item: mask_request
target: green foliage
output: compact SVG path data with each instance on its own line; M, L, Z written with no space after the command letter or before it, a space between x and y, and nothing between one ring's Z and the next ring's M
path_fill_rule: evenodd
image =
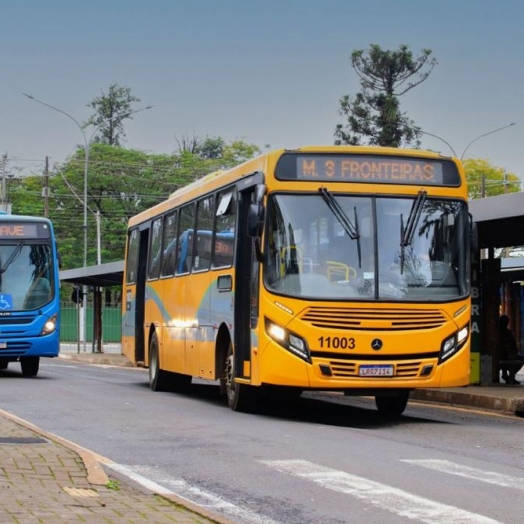
M421 130L400 110L399 97L426 80L437 63L436 59L430 59L431 50L423 49L420 57L414 58L408 45L400 45L397 51L383 50L377 45L371 45L369 50L355 50L351 55L351 63L360 79L361 90L353 97L346 95L341 98L339 114L346 119L345 123L336 125L335 136L335 144L348 144L353 145L364 144L395 147L408 146L419 147Z
M480 198L486 196L494 196L506 193L516 192L520 191L520 180L518 176L512 173L508 173L505 169L491 165L487 159L465 159L463 163L468 184L468 198L473 199Z
M106 487L107 489L119 491L121 489L120 485L120 481L115 479L111 479L106 483Z
M120 146L125 136L123 125L123 120L132 118L133 117L129 114L133 112L132 103L141 101L140 99L132 95L130 88L112 84L109 88L107 93L95 98L87 106L95 109L95 114L90 117L84 125L84 128L90 126L96 126L100 128L94 141L113 146Z
M97 218L99 217L101 256L102 263L123 260L127 223L130 217L164 200L177 189L211 172L231 167L251 158L261 151L257 146L238 141L227 144L221 139L213 139L215 144L221 144L219 158L209 154L201 156L200 151L193 152L183 151L175 155L152 154L96 143L90 147L87 180L87 264L92 265L97 263ZM84 255L84 188L85 162L84 149L80 148L61 165L54 166L50 173L49 182L51 196L48 201L49 217L53 222L61 252L63 269L82 267ZM17 180L17 187L12 187L10 193L14 213L42 216L44 212L44 201L42 197L43 176L37 175Z

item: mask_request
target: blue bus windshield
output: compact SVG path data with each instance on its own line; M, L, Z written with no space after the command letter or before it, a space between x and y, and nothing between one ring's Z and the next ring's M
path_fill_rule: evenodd
M29 241L21 242L0 243L0 312L30 310L40 308L51 301L54 296L54 287L53 282L54 274L53 253L51 245L41 242L33 244Z

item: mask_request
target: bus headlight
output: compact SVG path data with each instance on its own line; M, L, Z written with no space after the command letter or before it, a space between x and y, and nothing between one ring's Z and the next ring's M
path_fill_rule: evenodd
M309 363L311 362L310 352L304 339L273 322L266 318L265 323L266 331L270 338L295 355Z
M466 325L458 331L451 336L444 340L441 346L440 354L439 359L439 364L445 361L460 350L466 342L468 338L469 334L469 325Z
M41 336L48 335L54 332L56 328L57 319L57 315L54 315L48 319L45 323L43 328L40 334Z

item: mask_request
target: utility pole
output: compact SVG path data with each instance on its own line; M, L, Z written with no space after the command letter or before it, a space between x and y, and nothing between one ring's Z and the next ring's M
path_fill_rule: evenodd
M2 157L2 203L7 204L6 191L6 169L7 157L7 153L5 153Z
M47 155L45 159L44 183L43 191L44 203L44 217L48 218L49 212L49 158Z

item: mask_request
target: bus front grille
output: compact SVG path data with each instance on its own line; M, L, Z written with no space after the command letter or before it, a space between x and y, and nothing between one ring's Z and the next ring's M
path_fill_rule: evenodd
M376 309L333 308L312 307L307 309L301 316L301 320L317 327L331 329L350 330L383 331L418 330L441 327L447 320L439 310Z
M333 378L343 378L358 377L358 364L355 362L331 361L329 364ZM419 361L414 361L412 362L406 362L396 363L393 377L376 377L379 378L411 378L418 377L422 368L423 363Z

